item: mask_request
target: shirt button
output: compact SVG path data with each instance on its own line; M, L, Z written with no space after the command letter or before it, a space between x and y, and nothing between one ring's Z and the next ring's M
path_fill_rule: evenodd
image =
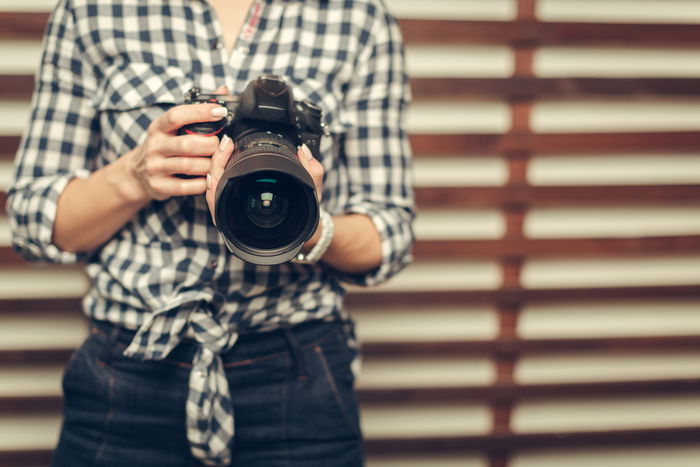
M248 54L249 50L249 47L245 46L238 46L237 49L238 53L243 54L243 55Z
M223 48L223 44L218 40L216 40L212 42L212 49L215 49L220 50Z

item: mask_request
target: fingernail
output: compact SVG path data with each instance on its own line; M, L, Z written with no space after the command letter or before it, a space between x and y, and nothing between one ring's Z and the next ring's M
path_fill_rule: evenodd
M211 187L211 184L212 180L211 175L208 173L207 172L206 179L206 186L208 191Z
M211 115L215 117L221 118L225 116L227 116L226 115L228 111L225 107L219 106L211 110Z
M224 136L221 140L219 145L219 149L220 151L224 151L228 144L230 140L230 139L228 135L224 135Z
M304 153L306 157L307 161L311 161L313 158L313 156L310 150L306 144L303 144L301 148Z

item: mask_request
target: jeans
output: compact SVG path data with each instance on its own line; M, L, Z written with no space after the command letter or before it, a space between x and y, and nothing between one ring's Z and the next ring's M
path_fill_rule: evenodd
M242 334L233 349L222 356L234 405L235 429L232 465L238 467L357 467L363 465L363 449L353 375L350 369L353 353L347 348L345 336L339 323L311 322L288 329L256 334ZM165 360L140 362L121 355L135 333L105 323L93 322L87 339L70 359L63 378L64 402L64 419L58 444L51 467L179 467L201 465L191 456L186 436L185 405L191 361L196 343L183 341Z

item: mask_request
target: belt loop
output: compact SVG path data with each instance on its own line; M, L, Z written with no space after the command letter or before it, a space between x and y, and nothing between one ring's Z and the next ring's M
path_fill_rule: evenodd
M296 370L296 375L298 379L305 379L307 376L303 354L303 350L298 343L292 331L293 327L284 327L284 335L290 349Z
M98 358L100 362L106 365L110 363L112 349L117 339L120 330L119 326L112 325L107 336L107 338L101 350L100 354Z

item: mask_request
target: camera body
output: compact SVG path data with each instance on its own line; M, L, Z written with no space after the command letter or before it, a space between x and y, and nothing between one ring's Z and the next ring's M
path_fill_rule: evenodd
M313 180L297 158L298 147L305 143L314 155L318 157L321 137L327 133L320 108L308 100L295 101L291 88L277 75L265 74L250 82L240 95L203 94L195 87L185 94L185 103L218 103L228 110L226 118L215 122L199 122L184 126L179 133L222 137L227 134L234 142L234 151L218 184L215 203L216 224L229 250L244 261L264 265L280 264L295 257L303 244L313 235L319 220L319 207Z

